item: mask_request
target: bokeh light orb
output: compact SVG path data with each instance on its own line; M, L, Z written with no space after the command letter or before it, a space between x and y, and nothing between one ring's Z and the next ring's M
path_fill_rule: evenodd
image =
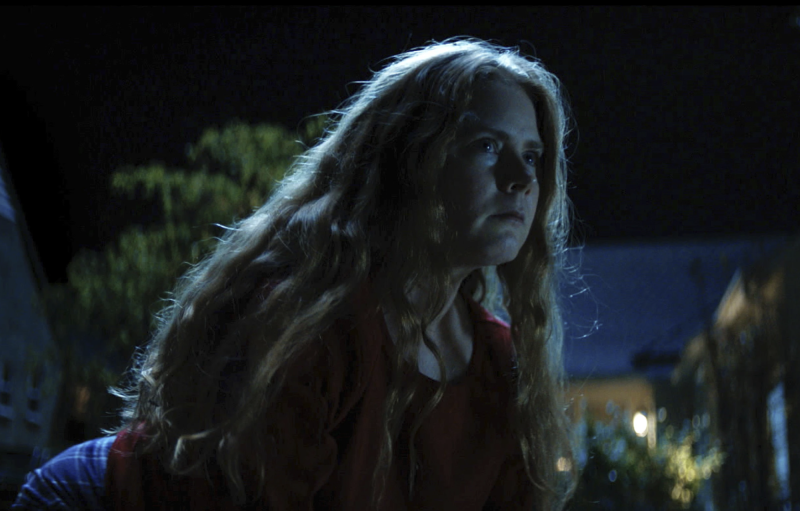
M633 418L632 422L634 431L637 436L642 437L647 436L648 426L648 420L646 416L641 412L636 412Z

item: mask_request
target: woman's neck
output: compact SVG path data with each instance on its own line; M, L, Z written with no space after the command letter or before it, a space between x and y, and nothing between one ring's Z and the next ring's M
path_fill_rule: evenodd
M466 370L473 352L473 328L468 305L466 301L459 291L462 283L468 274L464 272L463 278L460 273L452 280L453 284L445 293L446 299L440 312L430 321L425 330L425 335L442 356L447 374L447 380L458 379ZM420 372L435 380L441 380L442 376L435 356L422 342L418 349L418 364ZM407 296L412 306L418 311L427 310L430 306L430 295L423 286L417 286ZM387 327L394 343L398 337L399 327L396 316L387 310L385 316Z

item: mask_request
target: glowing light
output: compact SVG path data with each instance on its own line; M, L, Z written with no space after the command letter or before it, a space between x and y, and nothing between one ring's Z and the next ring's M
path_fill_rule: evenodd
M556 467L558 471L563 472L565 472L571 470L571 464L570 460L564 457L560 457L557 461Z
M635 434L640 437L643 437L647 435L648 427L648 419L644 414L640 412L636 412L634 416L632 421Z

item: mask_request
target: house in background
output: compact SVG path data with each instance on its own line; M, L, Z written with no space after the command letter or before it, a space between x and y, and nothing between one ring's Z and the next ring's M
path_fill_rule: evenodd
M716 309L738 269L749 267L786 244L788 236L777 235L751 238L636 242L592 245L570 252L570 265L575 268L571 282L563 286L562 295L565 336L564 359L570 383L568 392L573 404L573 418L578 422L586 412L602 422L610 419L615 410L621 411L638 435L646 438L649 447L655 447L658 437L669 429L679 431L687 426L708 431L712 417L704 411L690 404L691 399L682 387L673 384L672 374L688 341L708 328Z
M47 284L22 215L17 205L0 147L0 508L4 508L15 495L26 473L49 457L60 382L60 372L52 357L46 355L53 348L51 333L43 313L40 300L42 288Z
M773 255L764 258L734 275L714 315L713 322L690 341L673 376L675 385L685 397L684 406L710 417L711 431L728 456L722 470L714 479L714 498L721 509L797 509L800 501L800 331L800 237Z

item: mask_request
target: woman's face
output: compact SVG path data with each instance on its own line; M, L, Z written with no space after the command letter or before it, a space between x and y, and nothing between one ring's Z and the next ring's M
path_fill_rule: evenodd
M446 209L448 226L452 231L455 246L449 247L456 266L470 269L506 263L514 259L526 240L534 218L539 192L537 173L544 147L537 126L537 117L532 101L519 85L490 80L479 84L461 119L454 141L449 145L440 183L440 188Z

